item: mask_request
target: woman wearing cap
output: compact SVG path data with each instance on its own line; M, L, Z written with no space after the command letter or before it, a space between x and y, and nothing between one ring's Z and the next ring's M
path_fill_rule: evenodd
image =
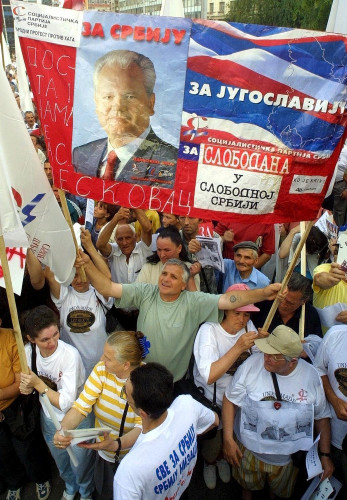
M97 437L97 443L93 444L82 443L81 447L98 450L98 454L96 455L94 477L98 500L113 500L113 477L119 461L123 458L135 442L141 431L141 419L126 402L122 395L123 387L130 374L134 369L142 364L142 360L148 353L149 343L141 332L127 331L117 331L108 337L104 347L104 353L100 361L94 368L87 380L83 390L77 400L61 422L62 430L74 430L93 409L95 414L95 427L109 427L112 431L102 437ZM59 431L55 434L53 442L57 448L65 448L71 443L71 437L63 437Z
M206 323L201 326L197 334L194 346L195 363L193 371L195 384L199 387L203 387L206 397L212 401L214 393L214 383L216 383L216 403L221 408L224 392L237 368L251 355L254 348L254 340L257 336L257 331L250 318L250 312L260 310L252 304L233 310L226 311L222 323ZM229 465L222 457L222 430L220 426L214 439L202 441L201 452L204 459L204 479L208 489L214 489L216 485L216 467L222 481L226 483L230 481L230 470ZM235 284L228 288L227 292L234 290L250 290L246 284Z

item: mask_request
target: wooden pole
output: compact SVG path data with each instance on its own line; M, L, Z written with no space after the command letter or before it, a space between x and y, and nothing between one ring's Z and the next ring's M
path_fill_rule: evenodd
M2 266L6 289L6 292L8 300L15 338L16 340L21 367L23 373L29 374L29 370L26 358L23 340L20 328L12 284L8 263L7 259L6 250L4 239L2 235L0 235L0 258Z
M303 234L299 243L296 249L292 260L284 277L280 291L281 294L286 287L296 264L298 257L310 231L313 225L314 221L310 221L307 225L304 234ZM267 332L276 311L278 307L279 301L277 297L273 303L271 308L265 321L263 328Z
M304 340L305 320L305 305L304 303L301 307L301 313L299 323L299 334L300 340ZM301 251L301 257L300 255L301 263L301 274L306 277L306 244L304 244ZM300 222L300 228L301 238L304 233L305 231L305 222Z
M74 231L73 226L67 204L66 198L65 191L58 189L62 210L71 232L75 246L76 252L76 256L77 258L79 254L79 250L77 240ZM84 268L83 267L79 268L79 269L81 280L84 282L88 281L87 280Z

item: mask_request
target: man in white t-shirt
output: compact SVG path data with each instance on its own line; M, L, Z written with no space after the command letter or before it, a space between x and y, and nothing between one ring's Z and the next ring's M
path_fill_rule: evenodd
M135 282L138 275L146 261L147 257L151 256L153 252L151 247L152 237L152 223L148 218L144 210L139 209L135 209L131 212L128 208L121 207L100 233L96 243L96 247L105 258L107 258L110 267L112 280L119 283L126 284ZM137 330L136 326L138 311L134 308L117 308L116 312L116 316L118 320L126 330ZM129 222L133 211L141 227L141 240L136 243L136 234L133 226ZM109 241L114 230L115 230L115 243L109 243Z
M125 395L129 403L136 413L142 417L143 430L130 452L121 462L117 470L114 480L114 498L120 500L180 498L189 484L196 461L197 455L197 435L202 433L218 425L219 420L217 415L187 395L178 396L171 405L173 390L173 375L163 366L156 363L149 363L133 370L124 387Z
M330 328L325 335L315 358L314 364L318 372L321 376L325 393L330 405L332 415L331 422L331 430L332 456L337 472L336 476L344 483L345 495L347 491L347 456L342 445L344 439L347 435L347 325L337 325Z
M272 495L288 499L292 495L297 472L291 459L291 454L302 449L308 450L313 443L313 418L317 433L320 433L319 451L323 469L323 478L330 477L334 469L330 456L330 413L320 378L315 368L299 357L302 350L302 344L295 331L284 325L279 325L267 338L255 340L255 345L263 352L249 357L236 372L225 393L223 404L223 419L224 453L227 459L233 466L233 476L243 488L243 500L251 499L252 491L262 490L267 480ZM232 433L236 433L236 441Z

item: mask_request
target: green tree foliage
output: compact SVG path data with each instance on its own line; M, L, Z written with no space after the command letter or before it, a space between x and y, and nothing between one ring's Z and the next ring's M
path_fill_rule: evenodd
M246 23L275 26L281 26L325 31L332 3L332 0L234 0L229 3L226 20L232 22Z

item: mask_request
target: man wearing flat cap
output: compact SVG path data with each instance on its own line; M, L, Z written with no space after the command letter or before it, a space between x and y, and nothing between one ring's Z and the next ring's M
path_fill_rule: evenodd
M268 337L255 340L255 345L263 352L251 356L239 367L226 390L223 401L223 420L224 454L226 458L233 466L233 476L243 488L243 500L252 498L252 491L262 490L267 482L270 489L270 497L290 498L292 494L298 470L294 465L290 455L300 450L308 450L313 444L313 420L317 434L320 433L319 450L323 471L323 479L332 475L333 465L330 456L330 413L320 378L315 368L300 358L302 347L299 337L291 328L281 324Z
M234 255L234 260L228 259L224 259L225 270L223 278L223 283L221 291L225 292L231 285L242 283L247 284L250 289L261 288L267 286L271 281L260 271L256 268L258 260L258 248L257 244L251 241L244 241L237 244L233 247Z

